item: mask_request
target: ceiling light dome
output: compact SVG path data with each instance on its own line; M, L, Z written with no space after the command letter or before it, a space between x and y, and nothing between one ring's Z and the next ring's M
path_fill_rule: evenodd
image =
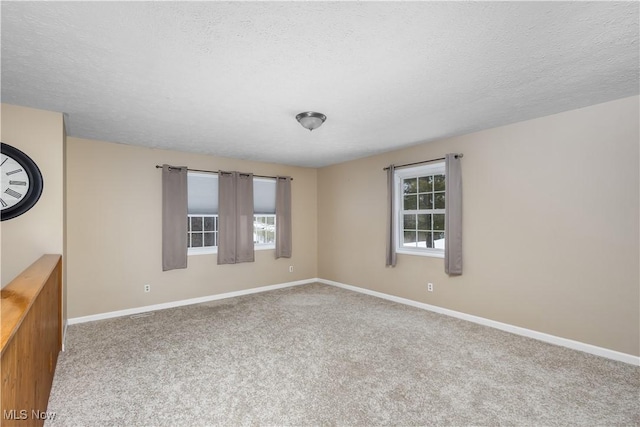
M323 124L327 117L323 114L315 112L304 112L297 115L296 118L297 120L302 126L311 131L317 128Z

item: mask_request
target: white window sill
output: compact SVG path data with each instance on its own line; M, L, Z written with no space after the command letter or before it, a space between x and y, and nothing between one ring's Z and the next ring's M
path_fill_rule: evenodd
M207 247L205 248L188 248L188 256L196 255L217 254L217 248L213 248Z
M203 248L188 248L188 256L201 255L213 254L217 254L217 247L205 247ZM276 245L255 245L254 248L255 251L268 250L274 250Z
M418 256L422 256L438 258L444 258L444 251L440 252L434 252L423 250L413 250L405 248L396 248L396 253L399 254L413 255Z

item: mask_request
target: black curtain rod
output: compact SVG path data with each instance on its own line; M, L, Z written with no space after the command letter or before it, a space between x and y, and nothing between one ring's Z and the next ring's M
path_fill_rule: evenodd
M445 156L441 158L433 159L404 164L396 166L395 167L396 169L415 165L445 160ZM462 158L464 154L457 154L456 153L455 158ZM390 167L386 167L382 169L384 170L388 170L389 168Z
M218 171L214 171L195 169L187 168L188 171L195 172L210 173L217 174L220 172ZM276 179L279 177L273 176L257 175L255 174L252 176L260 178ZM168 167L171 169L179 169L178 167L170 166ZM154 166L160 169L164 167L160 165L159 165ZM290 179L293 181L293 178Z

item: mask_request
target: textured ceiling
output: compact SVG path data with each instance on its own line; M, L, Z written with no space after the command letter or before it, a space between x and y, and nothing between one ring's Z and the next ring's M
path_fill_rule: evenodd
M229 2L2 2L1 6L2 102L67 113L67 132L71 136L303 166L323 166L419 143L488 128L638 94L639 88L639 2ZM323 126L310 133L294 121L297 112L316 110L329 117Z

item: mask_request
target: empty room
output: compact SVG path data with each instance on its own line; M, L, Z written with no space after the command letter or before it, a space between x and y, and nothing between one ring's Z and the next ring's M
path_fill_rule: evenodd
M241 425L297 426L640 425L640 3L634 2L1 2L1 215L2 426L168 426Z

